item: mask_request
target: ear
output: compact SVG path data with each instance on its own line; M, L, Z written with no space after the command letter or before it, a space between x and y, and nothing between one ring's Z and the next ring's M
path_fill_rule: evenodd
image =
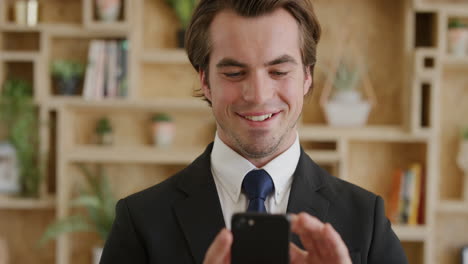
M310 67L306 67L305 72L304 81L303 94L304 96L308 93L313 81L311 74Z
M204 70L200 69L199 72L199 78L201 86L201 88L206 99L207 98L210 102L211 100L211 91L209 87L206 73Z

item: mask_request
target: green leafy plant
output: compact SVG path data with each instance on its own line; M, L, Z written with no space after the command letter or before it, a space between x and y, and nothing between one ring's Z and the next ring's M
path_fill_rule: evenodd
M464 127L461 131L461 136L462 140L463 140L467 141L468 139L468 126L466 127Z
M39 185L43 173L40 164L38 154L38 130L39 123L36 108L33 101L32 87L27 81L19 79L9 79L4 83L0 99L0 120L6 125L8 132L8 140L16 149L20 172L21 196L30 197L37 197L39 193Z
M110 231L115 215L115 207L116 201L111 191L109 183L102 166L97 167L96 173L92 173L88 168L83 165L77 166L85 176L87 188L82 188L78 197L70 202L72 207L83 207L87 210L87 215L77 214L57 221L48 226L48 227L39 241L39 245L43 245L50 240L55 239L62 234L76 232L96 232L103 242L105 241Z
M79 77L83 77L85 69L85 65L82 63L77 62L70 60L55 60L57 61L53 61L51 69L52 73L53 76L67 80Z
M464 28L468 25L465 25L460 19L456 18L454 19L451 19L449 22L448 27L449 29Z
M153 115L151 119L154 122L171 122L172 120L171 116L169 114L163 113L159 113L154 115Z
M181 23L181 27L185 29L188 25L191 18L191 16L196 5L196 0L166 0L166 3L170 5L174 10L178 18Z
M99 119L96 126L96 132L98 135L102 135L103 134L112 132L112 127L110 122L108 118L104 117L104 118Z
M349 66L350 65L343 61L341 61L339 65L336 73L336 77L334 83L334 88L338 91L346 91L355 90L359 82L361 77L361 73L360 69L356 68L356 69Z

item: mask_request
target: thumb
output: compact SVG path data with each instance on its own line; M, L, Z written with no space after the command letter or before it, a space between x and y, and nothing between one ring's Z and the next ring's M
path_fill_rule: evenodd
M213 242L210 246L205 256L204 264L230 264L230 251L233 238L231 232L224 228L218 234Z
M293 264L305 263L308 253L305 251L296 246L295 244L291 242L290 245L290 251L289 249L290 255L290 263Z

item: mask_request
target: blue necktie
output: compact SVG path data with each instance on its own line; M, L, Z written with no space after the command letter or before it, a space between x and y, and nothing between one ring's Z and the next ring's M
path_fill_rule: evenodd
M261 169L262 170L253 170L248 173L244 178L242 185L244 192L249 200L249 204L247 212L261 212L266 213L266 209L264 203L267 197L274 189L274 185L271 177L265 170Z

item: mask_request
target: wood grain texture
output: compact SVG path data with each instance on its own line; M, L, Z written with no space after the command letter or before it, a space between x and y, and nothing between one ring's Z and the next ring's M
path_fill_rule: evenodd
M325 0L317 0L313 2L323 30L322 37L318 47L318 59L315 77L315 87L310 99L304 109L303 123L322 124L326 122L318 104L321 91L329 66L333 58L334 51L346 30L352 30L352 37L350 41L356 46L357 52L348 51L348 55L362 57L369 70L369 75L376 94L378 103L377 107L371 110L368 123L372 125L402 125L402 92L406 89L404 79L405 58L404 53L405 30L404 19L404 0L397 1L371 0L354 1L336 0L332 4Z
M468 79L467 68L453 67L455 68L448 68L443 72L443 76L441 96L441 123L440 146L440 161L441 163L439 175L440 179L440 199L462 199L462 188L464 181L463 172L457 167L456 160L458 153L461 128L468 125L468 119L466 114L468 111Z

